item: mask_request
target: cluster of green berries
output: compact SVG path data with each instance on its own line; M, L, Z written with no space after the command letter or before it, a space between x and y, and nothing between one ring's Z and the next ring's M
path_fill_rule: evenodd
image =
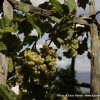
M47 87L46 81L50 80L48 79L54 76L56 72L56 51L52 48L48 47L48 45L46 44L42 46L44 47L42 48L41 49L39 54L33 51L29 50L25 51L24 54L24 65L29 67L31 69L32 73L29 74L32 74L31 79L32 79L34 84L44 84L44 88L46 84Z
M76 57L78 54L77 50L79 47L79 40L77 39L72 39L70 49L71 51L71 55L72 57Z
M15 66L15 78L17 82L18 83L20 84L18 85L22 85L23 81L23 77L22 73L21 69L22 71L22 67L18 65L19 66Z

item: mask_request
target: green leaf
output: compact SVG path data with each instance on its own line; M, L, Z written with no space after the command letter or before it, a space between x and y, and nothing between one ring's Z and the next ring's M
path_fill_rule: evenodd
M38 38L36 37L38 36L27 36L24 38L23 45L28 45L26 44L32 45L32 44L35 40L36 42Z
M86 4L90 3L89 2L89 0L83 0L85 1L81 0L77 0L78 6L83 8L84 10L86 8Z
M61 45L58 40L54 39L56 40L53 40L55 45L56 45L58 49L59 47L60 49Z
M11 72L9 73L13 72L14 68L12 59L13 58L9 57L8 62L8 72Z
M5 50L7 50L6 45L5 47L5 43L4 45L1 41L0 44L0 51Z
M51 20L55 21L56 23L60 23L61 19L56 18L58 17L51 16L51 18L50 16Z
M47 21L43 22L39 21L41 22L38 22L37 24L41 30L43 34L44 33L50 33L52 29L52 25L48 22Z
M69 9L70 13L74 11L75 10L76 12L77 7L75 1L76 0L65 0L65 2L67 5Z
M22 21L18 26L19 26L19 33L24 33L25 36L29 35L33 29L33 27L31 23L26 20ZM23 28L23 26L24 26L24 27Z
M14 20L20 22L24 21L26 19L23 15L16 12L14 14Z
M85 38L84 37L84 41L83 39L79 45L78 52L78 54L82 55L85 51L88 51L88 44L87 40L89 39Z
M13 22L12 25L7 27L5 27L1 29L0 30L1 33L13 32L17 32L18 24L16 23L14 24Z
M62 7L64 15L68 15L69 14L69 10L67 5L66 4L62 4Z
M49 0L49 1L53 6L55 10L62 14L62 12L63 12L61 3L57 0Z
M4 16L1 20L0 18L0 29L2 29L2 28L10 26L12 24L12 20L9 19L5 17Z
M4 42L7 47L7 51L10 52L12 56L16 54L23 48L22 43L20 39L20 38L15 35L10 34L6 34L3 41L4 41Z
M37 26L34 20L31 15L27 14L26 15L27 19L32 25L39 35L40 36L43 34L40 28L38 27L40 26Z
M74 33L74 30L73 29L69 29L67 33L67 38L68 40L71 39Z
M39 5L38 7L43 8L41 9L46 9L50 10L52 7L52 6L48 1L46 2L45 2Z
M17 32L18 24L17 23L13 23L12 20L10 20L4 17L5 18L0 19L0 32L2 33L13 32Z
M23 2L29 4L31 4L31 0L20 0Z
M63 56L65 56L67 58L71 58L71 50L66 51L68 52L63 52Z
M64 42L63 41L61 38L57 38L57 40L60 44Z
M18 5L18 9L22 10L24 12L29 12L31 7L31 5L21 2L19 2Z
M17 100L16 95L15 96L14 92L11 91L9 87L4 85L0 85L0 96L5 100Z

